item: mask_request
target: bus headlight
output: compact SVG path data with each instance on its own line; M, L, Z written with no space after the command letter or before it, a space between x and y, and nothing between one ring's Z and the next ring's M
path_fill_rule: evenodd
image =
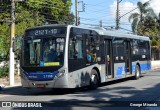
M65 69L61 69L63 70L59 70L58 74L56 74L56 76L57 78L62 77L65 73Z

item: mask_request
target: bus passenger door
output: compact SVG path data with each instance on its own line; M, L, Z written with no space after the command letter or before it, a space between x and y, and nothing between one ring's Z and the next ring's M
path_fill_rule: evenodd
M131 57L131 46L130 41L125 41L124 43L125 57L125 70L127 74L131 74L132 71L131 68L132 70L131 66L132 68Z
M114 78L114 75L112 69L113 65L112 67L113 62L112 64L113 61L112 60L112 47L111 49L112 45L111 47L112 43L111 45L111 40L105 40L105 66L106 74L107 78Z

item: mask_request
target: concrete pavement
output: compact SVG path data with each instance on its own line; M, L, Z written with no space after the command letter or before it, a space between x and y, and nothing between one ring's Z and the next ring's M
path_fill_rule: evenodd
M7 101L16 102L41 102L48 103L52 108L55 104L55 106L62 107L66 106L69 107L69 110L75 110L74 106L75 107L80 107L80 109L87 110L88 110L87 106L96 107L109 106L105 104L109 104L113 102L118 102L118 104L123 104L119 106L121 106L125 105L131 102L137 102L137 101L141 103L146 102L154 102L159 101L160 95L159 93L160 89L160 81L159 83L160 77L160 70L157 71L152 71L145 74L143 74L141 78L137 80L133 80L130 78L125 79L107 83L102 85L97 89L96 90L80 89L73 91L69 92L62 90L55 91L51 90L37 89L32 89L27 92L27 89L20 87L15 88L11 90L1 91L0 100L0 101L9 102ZM132 108L131 110L138 110L142 108L140 107L135 107L134 109ZM11 110L18 109L20 108L13 108L15 109L11 109ZM113 109L111 108L107 108L108 110ZM121 110L119 107L116 109ZM127 108L122 108L122 110L126 109ZM65 110L67 108L65 108L61 110ZM160 108L157 108L157 110L160 109ZM149 110L153 110L151 109L149 108ZM145 109L146 110L144 107L143 110Z

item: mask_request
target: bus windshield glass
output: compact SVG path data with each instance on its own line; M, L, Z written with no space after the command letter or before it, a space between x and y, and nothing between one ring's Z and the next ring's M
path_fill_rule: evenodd
M23 60L23 66L38 66L42 67L47 66L59 66L63 65L64 57L64 52L65 38L59 37L42 37L44 38L30 39L24 40L24 45Z

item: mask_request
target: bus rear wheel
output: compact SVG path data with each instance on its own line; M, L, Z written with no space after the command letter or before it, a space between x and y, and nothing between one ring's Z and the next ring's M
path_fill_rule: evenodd
M136 68L135 75L134 79L139 79L141 74L140 68L139 65L136 65Z
M99 83L99 79L97 71L94 69L91 71L90 85L90 87L88 88L92 89L96 89L97 88Z

